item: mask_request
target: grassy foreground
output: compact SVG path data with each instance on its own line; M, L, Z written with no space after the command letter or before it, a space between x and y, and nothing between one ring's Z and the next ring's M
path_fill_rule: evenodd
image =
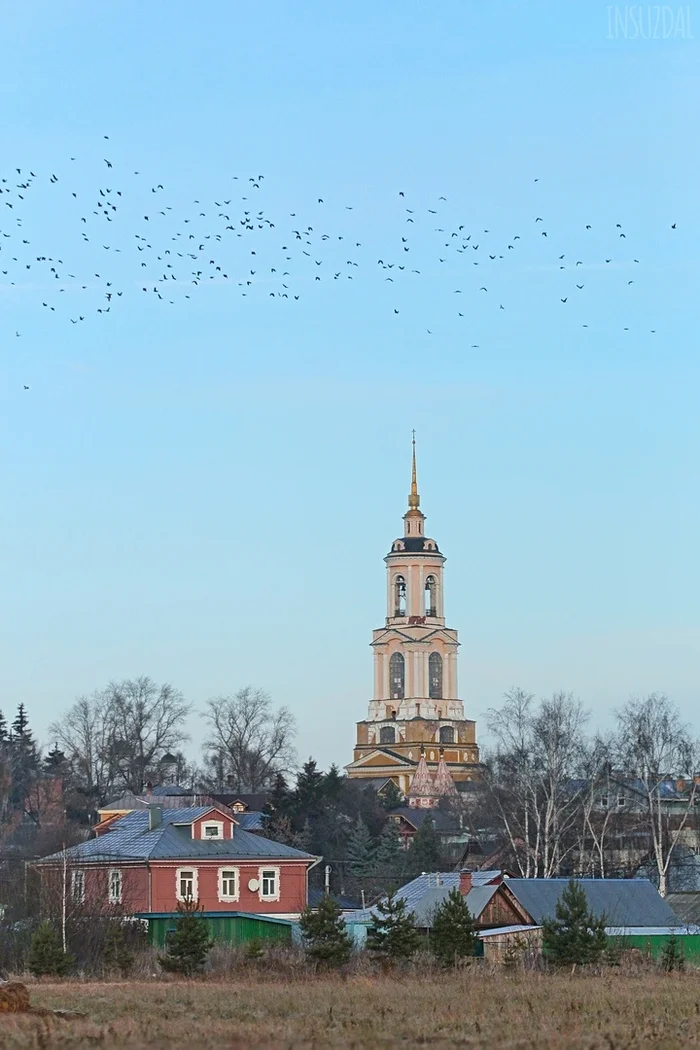
M381 977L320 978L298 981L257 981L252 977L224 982L149 982L34 984L30 987L32 1005L86 1012L85 1019L62 1020L51 1017L4 1015L0 1019L0 1048L47 1048L128 1047L158 1050L177 1047L222 1050L299 1048L373 1050L429 1046L435 1050L443 1048L597 1048L675 1048L700 1045L700 976L647 974L637 976L511 975L501 974L434 975L425 979Z

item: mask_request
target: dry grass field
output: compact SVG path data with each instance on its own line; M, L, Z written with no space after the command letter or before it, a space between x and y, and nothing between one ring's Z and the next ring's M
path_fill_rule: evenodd
M320 1050L390 1050L413 1047L448 1048L536 1048L540 1050L579 1048L663 1048L667 1050L700 1044L700 976L648 974L637 976L515 975L467 974L420 978L383 977L319 978L301 981L245 980L221 982L152 982L31 984L32 1005L85 1012L86 1018L67 1020L40 1016L0 1015L0 1048L150 1048L201 1048L215 1050L316 1048Z

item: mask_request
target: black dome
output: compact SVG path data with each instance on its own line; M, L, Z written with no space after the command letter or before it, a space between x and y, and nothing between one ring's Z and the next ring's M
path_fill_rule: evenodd
M435 541L426 537L403 537L393 542L389 555L395 554L424 552L434 554L441 554Z

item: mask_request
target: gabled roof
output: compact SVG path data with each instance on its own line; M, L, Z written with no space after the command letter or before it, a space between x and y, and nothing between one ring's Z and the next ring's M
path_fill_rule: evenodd
M219 859L288 859L311 860L312 855L237 827L232 839L195 839L191 837L191 824L213 811L221 811L216 807L210 805L183 809L162 809L161 823L154 830L149 830L149 813L139 809L113 822L110 829L98 838L82 843L67 850L65 856L72 863L80 862L93 863L122 861ZM39 864L61 862L65 854L57 853L38 861Z
M417 918L422 917L446 898L451 889L458 888L460 884L460 873L456 871L436 873L423 873L396 891L394 897L405 899L407 911L413 911ZM466 897L470 910L479 908L471 913L479 915L494 893L476 895L475 890L495 891L502 880L504 874L498 870L472 872L472 887ZM370 922L374 912L374 907L357 911L346 917L348 922Z
M605 916L607 925L617 927L677 926L678 921L671 908L647 879L581 879L577 881L585 891L589 907L596 917ZM536 923L555 918L556 903L570 880L564 878L508 879L507 886L519 903Z
M665 899L679 920L685 923L697 924L700 923L700 892L691 892L684 891L669 893Z

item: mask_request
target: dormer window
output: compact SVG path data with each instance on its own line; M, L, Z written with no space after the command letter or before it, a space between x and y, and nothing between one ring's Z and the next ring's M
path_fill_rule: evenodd
M208 822L203 822L201 829L201 838L208 840L219 840L224 839L224 822L206 821Z

